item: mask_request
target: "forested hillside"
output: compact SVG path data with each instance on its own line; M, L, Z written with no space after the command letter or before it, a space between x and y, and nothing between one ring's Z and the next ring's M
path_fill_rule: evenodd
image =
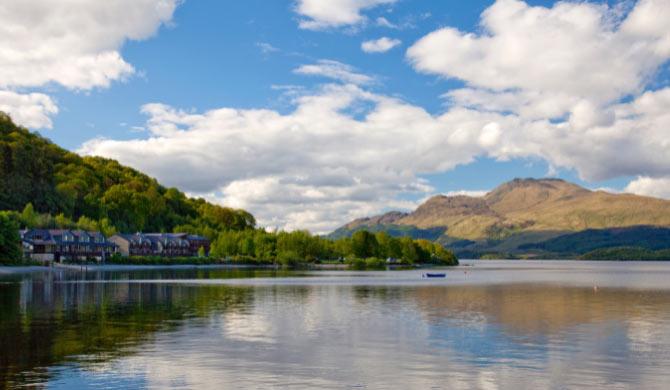
M165 188L154 179L133 169L123 166L116 161L97 157L81 157L54 144L47 139L14 124L7 115L0 113L0 210L12 210L22 225L46 227L68 227L97 228L109 232L162 231L168 232L180 230L198 233L213 238L222 230L241 230L255 225L254 217L246 211L227 208L209 203L202 199L191 199L175 188Z

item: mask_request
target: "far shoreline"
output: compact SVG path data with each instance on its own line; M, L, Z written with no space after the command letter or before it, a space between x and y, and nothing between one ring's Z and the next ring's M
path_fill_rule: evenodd
M51 266L29 265L0 265L0 275L24 274L28 273L45 272L61 272L74 271L81 272L114 271L157 270L201 269L244 270L282 270L281 265L267 264L238 264L232 263L194 264L111 264L55 264ZM344 263L325 263L321 264L311 264L305 267L289 268L290 270L315 271L328 271L341 270L364 271L349 268L348 264ZM454 266L443 266L435 264L425 264L423 265L416 265L410 268L418 269L425 268L440 268L444 267L448 268ZM395 266L390 266L389 270L402 269L407 269L407 267ZM370 271L378 271L381 269L366 269Z

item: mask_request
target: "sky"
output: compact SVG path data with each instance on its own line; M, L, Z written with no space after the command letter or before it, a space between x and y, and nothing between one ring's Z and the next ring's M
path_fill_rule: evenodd
M562 1L275 0L222 1L208 0L60 0L4 0L0 5L0 108L16 121L72 151L117 159L193 196L252 212L262 227L328 232L353 219L392 210L411 210L427 198L439 193L480 195L515 177L558 177L595 189L670 198L670 2L663 0L615 1Z

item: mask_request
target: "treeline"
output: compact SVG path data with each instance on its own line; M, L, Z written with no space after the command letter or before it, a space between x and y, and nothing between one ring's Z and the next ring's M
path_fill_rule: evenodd
M258 262L267 261L289 266L304 263L311 263L338 260L344 262L348 262L354 266L360 265L360 260L366 260L370 264L385 264L386 259L391 258L408 265L426 263L445 265L457 265L458 261L454 254L440 245L424 239L414 240L409 237L395 238L384 232L373 233L363 230L357 231L350 238L346 237L334 240L311 234L305 231L283 232L268 232L258 229L248 229L240 231L225 231L220 233L211 246L210 256L244 262Z
M665 261L670 260L670 249L652 250L640 247L616 247L612 248L603 248L592 251L581 256L581 260L629 260L652 261Z
M83 157L63 149L42 137L14 124L8 116L0 112L0 210L7 210L23 213L28 204L39 217L17 221L24 227L82 226L95 227L101 230L129 232L146 231L166 232L185 231L206 236L213 240L221 230L240 230L255 227L255 218L249 212L214 205L202 199L191 199L175 188L165 188L154 179L135 170L124 166L113 160L96 157Z
M519 250L540 250L556 254L573 255L583 254L603 248L614 248L633 247L644 248L652 251L670 248L670 228L653 226L632 226L632 227L597 229L589 229L579 232L562 235L540 243L526 244L519 246Z

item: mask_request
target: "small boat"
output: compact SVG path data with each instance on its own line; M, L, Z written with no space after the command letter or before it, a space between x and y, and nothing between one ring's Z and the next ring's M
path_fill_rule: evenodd
M444 278L446 277L446 273L424 273L422 276L426 278Z

